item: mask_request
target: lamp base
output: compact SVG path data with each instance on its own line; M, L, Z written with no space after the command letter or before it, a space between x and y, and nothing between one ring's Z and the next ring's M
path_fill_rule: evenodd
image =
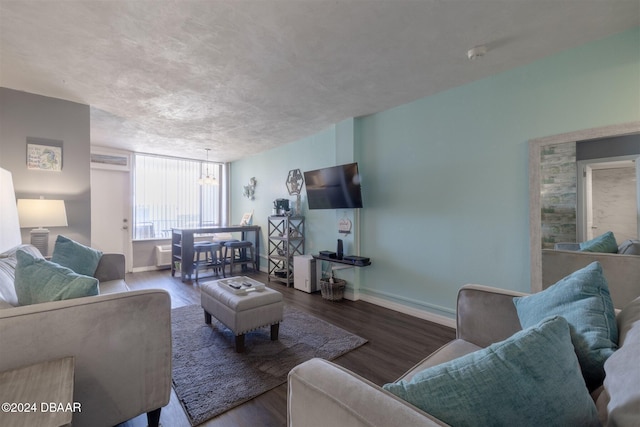
M30 243L38 249L43 256L43 257L47 257L48 255L49 233L49 229L39 228L31 230L30 235Z

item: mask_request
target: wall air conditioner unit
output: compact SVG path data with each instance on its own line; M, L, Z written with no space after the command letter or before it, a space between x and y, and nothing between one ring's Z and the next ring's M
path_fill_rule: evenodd
M166 268L171 266L171 260L172 256L171 245L160 245L156 247L156 267L161 268Z

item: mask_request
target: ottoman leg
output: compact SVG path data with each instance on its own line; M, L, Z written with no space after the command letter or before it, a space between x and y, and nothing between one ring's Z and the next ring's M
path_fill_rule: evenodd
M205 322L207 324L211 324L212 322L212 315L205 310L204 312Z
M244 351L245 336L246 335L242 334L241 335L237 335L235 338L235 342L236 352L239 353L243 353Z
M271 325L271 340L273 341L278 340L279 330L279 323L277 323Z

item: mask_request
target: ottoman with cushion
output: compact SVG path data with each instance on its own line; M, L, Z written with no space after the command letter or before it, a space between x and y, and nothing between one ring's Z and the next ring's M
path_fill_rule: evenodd
M236 277L231 279L223 279L202 284L201 291L201 305L204 310L205 322L210 325L212 315L231 330L236 336L235 344L237 352L244 352L244 333L266 326L271 326L271 340L278 340L279 323L283 318L283 296L277 291L267 288L261 283L246 277Z

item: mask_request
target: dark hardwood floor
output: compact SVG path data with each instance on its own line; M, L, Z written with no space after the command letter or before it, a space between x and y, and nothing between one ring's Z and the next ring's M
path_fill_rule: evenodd
M395 380L425 357L455 337L453 329L365 302L344 300L333 302L322 299L320 293L308 294L294 289L277 282L268 282L266 274L256 273L247 275L261 281L284 295L284 302L367 339L368 343L334 360L338 364L345 367L379 385ZM286 426L286 383L248 402L202 424L208 427L274 426ZM179 278L173 278L167 270L128 274L126 280L131 289L159 288L167 290L171 296L173 308L193 304L200 304L200 286L194 282L183 283ZM161 424L165 427L189 427L190 423L173 390L170 403L162 409ZM146 416L142 415L120 425L120 427L146 427ZM215 279L200 276L201 282Z

